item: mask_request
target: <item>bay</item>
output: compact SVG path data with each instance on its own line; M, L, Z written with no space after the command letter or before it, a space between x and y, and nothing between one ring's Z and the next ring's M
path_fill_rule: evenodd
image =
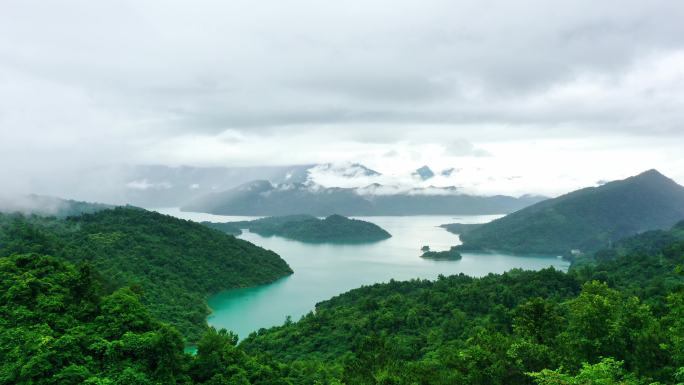
M276 236L265 237L246 231L238 237L277 253L288 262L295 273L272 283L256 287L230 290L211 296L208 301L213 313L208 317L208 323L214 327L232 330L242 338L259 329L283 324L288 316L294 321L314 309L316 303L358 287L391 280L435 279L440 275L449 275L462 273L472 276L482 276L492 273L500 273L516 268L536 270L552 266L559 270L566 271L570 263L555 256L527 255L523 256L498 253L463 253L463 259L456 261L434 261L420 258L420 248L425 245L436 251L443 250L460 243L458 236L437 226L447 223L484 223L500 217L499 215L481 216L417 216L361 217L356 218L375 223L391 233L393 238L370 244L341 245L337 244L312 244L295 241ZM249 220L257 217L222 216L200 213L182 212L176 208L157 209L157 211L182 218L198 221L208 220L217 222Z

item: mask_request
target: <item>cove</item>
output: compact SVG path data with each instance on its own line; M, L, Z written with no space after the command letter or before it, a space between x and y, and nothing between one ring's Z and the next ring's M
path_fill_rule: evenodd
M501 273L514 268L536 270L552 266L557 269L566 271L570 263L554 256L517 256L495 253L463 253L463 259L456 261L434 261L420 258L421 246L428 245L434 250L445 250L460 243L459 237L437 226L447 223L484 223L501 216L423 216L357 217L380 226L392 234L392 238L375 243L347 245L333 244L309 244L278 237L264 237L246 231L239 237L277 253L294 269L294 274L269 284L256 287L231 290L219 293L209 298L208 303L213 313L206 319L211 326L232 330L242 338L257 330L282 324L289 316L294 321L314 309L316 303L358 287L392 280L435 279L440 275L450 275L462 273L472 276L482 276L492 273ZM207 214L181 212L176 209L164 209L157 211L191 220L232 221L254 219L245 217L227 217Z

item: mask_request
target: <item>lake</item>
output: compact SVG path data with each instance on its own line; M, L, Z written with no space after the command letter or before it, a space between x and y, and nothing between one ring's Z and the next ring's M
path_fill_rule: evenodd
M305 314L313 310L316 303L361 286L390 280L429 279L436 279L440 274L447 275L462 273L473 276L481 276L491 273L500 273L515 268L537 270L551 266L564 271L570 266L568 262L554 256L517 256L502 254L463 253L463 259L456 261L433 261L420 258L422 246L427 245L433 250L445 250L460 243L459 237L437 226L447 223L484 223L500 217L499 215L481 216L421 216L355 217L377 224L392 234L392 238L375 243L356 245L322 244L309 244L278 237L264 237L246 231L239 237L260 246L274 251L287 261L295 273L273 283L257 287L226 291L210 297L208 302L213 311L207 322L214 327L232 330L242 338L256 330L282 324L288 315L295 321ZM182 212L175 207L156 211L185 219L221 222L253 219L257 217L225 216L198 213Z

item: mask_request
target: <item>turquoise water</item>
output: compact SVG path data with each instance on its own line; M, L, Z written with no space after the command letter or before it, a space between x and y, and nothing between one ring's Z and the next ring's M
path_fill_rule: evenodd
M213 311L207 322L214 327L232 330L242 338L259 329L282 324L288 315L295 321L313 309L316 303L360 286L391 280L406 280L414 278L435 279L441 274L448 275L462 273L473 276L481 276L491 273L500 273L514 268L537 269L553 266L560 270L567 270L569 263L556 257L544 256L515 256L503 254L487 254L465 253L460 261L433 261L419 258L422 245L428 245L434 250L444 250L459 243L459 237L437 226L441 224L454 222L469 223L480 223L490 221L500 216L406 216L402 217L358 217L383 227L392 234L392 238L372 244L352 245L324 244L308 244L277 237L263 237L253 233L246 232L239 237L262 247L273 250L286 260L295 273L270 284L257 287L227 291L212 296L208 302ZM228 217L197 213L185 213L175 209L165 209L157 211L187 219L197 220L230 221L252 219L245 217Z

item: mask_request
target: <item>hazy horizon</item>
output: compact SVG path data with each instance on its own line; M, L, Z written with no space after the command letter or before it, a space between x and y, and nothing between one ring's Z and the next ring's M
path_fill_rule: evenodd
M669 1L582 1L560 4L536 0L513 2L389 1L324 3L308 1L165 2L163 9L154 1L108 2L65 1L45 2L10 0L0 6L0 154L3 195L36 193L85 200L121 203L131 191L172 182L136 174L136 166L240 167L360 163L383 174L383 183L412 186L411 172L425 164L436 172L454 167L459 173L433 183L456 186L466 193L553 196L609 180L621 179L654 168L684 185L684 3ZM416 187L429 185L417 180Z

